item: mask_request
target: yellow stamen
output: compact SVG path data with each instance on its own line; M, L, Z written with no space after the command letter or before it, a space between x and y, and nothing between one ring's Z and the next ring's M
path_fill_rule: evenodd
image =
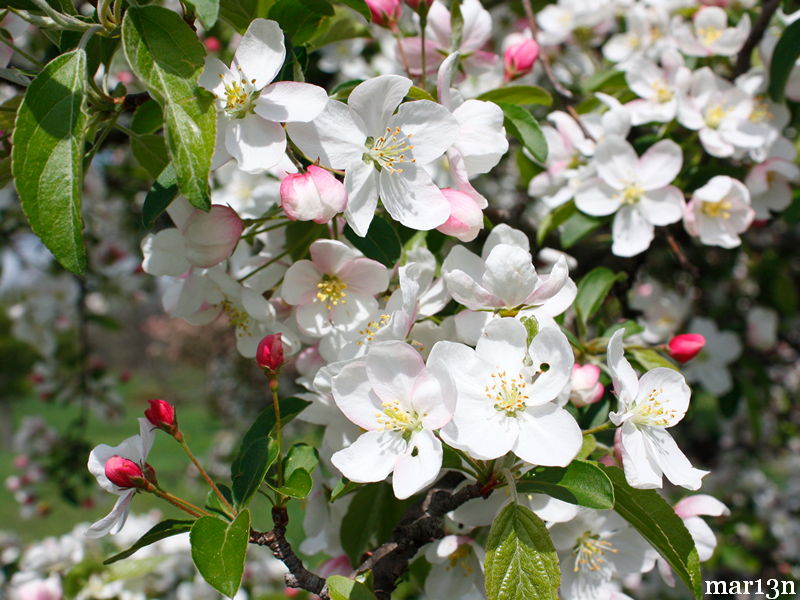
M318 291L316 295L316 300L325 303L329 310L339 304L346 304L346 294L347 284L336 276L325 274L317 285Z

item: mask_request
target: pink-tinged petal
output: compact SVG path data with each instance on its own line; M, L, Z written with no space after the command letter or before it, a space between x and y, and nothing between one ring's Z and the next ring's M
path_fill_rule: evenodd
M348 99L348 105L362 120L365 125L367 134L375 138L383 134L392 115L408 92L412 84L408 78L396 75L382 75L367 80L354 88Z
M621 137L608 137L598 144L595 153L595 159L598 175L603 181L616 190L622 190L630 183L639 181L639 176L637 172L639 159L631 145Z
M156 276L178 276L188 271L191 266L186 256L184 237L177 228L167 228L155 234L149 234L142 240L142 252L144 256L142 268L146 273Z
M609 186L602 180L598 178L593 178L584 182L578 189L575 194L575 204L580 211L593 216L605 216L614 213L621 205L619 191Z
M310 256L314 264L321 273L335 275L339 275L341 270L352 261L360 257L360 253L342 242L335 240L331 240L322 239L314 242L309 249Z
M392 484L395 496L399 499L405 499L422 490L435 481L441 468L443 453L441 443L431 431L424 429L412 435L406 453L399 457L394 469Z
M702 484L702 479L708 472L693 467L688 459L680 449L667 430L649 427L642 431L649 454L668 480L674 484L693 490L699 489Z
M456 405L457 392L454 382L445 365L440 362L433 363L429 361L426 370L421 373L415 382L412 398L412 404L416 412L421 415L421 419L424 427L431 430L439 429L448 423L452 418Z
M347 283L350 292L373 296L386 290L389 283L389 272L383 264L368 258L360 257L351 260L338 269L337 273L340 278Z
M390 432L368 431L360 436L352 445L335 453L331 458L332 464L346 477L354 482L363 483L382 481L392 472L399 457L406 451L407 445L399 432Z
M306 260L300 260L291 265L285 274L282 287L281 296L285 302L291 305L306 305L312 303L316 297L318 290L317 284L321 281L322 274L312 261Z
M207 213L198 209L194 211L185 224L183 230L185 242L187 260L195 267L208 268L214 266L229 257L238 243L243 229L243 223L235 211L228 206L218 205L213 205Z
M451 86L454 78L457 72L458 63L460 59L460 53L454 52L447 56L439 67L437 77L437 89L439 102L450 111L454 109Z
M713 556L717 543L714 532L704 520L698 517L689 517L684 520L684 524L691 535L698 553L698 557L701 562L707 561Z
M366 236L377 206L378 198L379 173L372 166L359 161L347 168L344 180L348 201L345 213L346 220L356 234L362 237Z
M671 184L681 170L683 158L681 147L672 140L661 140L649 148L641 157L638 162L637 179L645 191L656 190Z
M589 364L584 365L574 364L572 369L571 380L573 388L583 389L587 389L591 388L598 383L601 371L597 365Z
M712 496L705 494L698 494L684 498L674 505L674 509L677 515L683 519L699 516L712 516L716 517L729 515L730 511L725 504Z
M463 19L463 28L460 49L463 53L475 52L481 49L490 40L492 31L492 20L490 14L481 4L478 0L463 0L461 7L461 11Z
M380 398L376 395L367 376L366 363L360 360L346 365L331 381L332 394L336 405L348 419L360 427L367 430L380 430L381 425L377 418L383 409Z
M229 124L225 136L225 148L237 161L239 168L244 171L252 173L258 173L269 169L279 164L286 147L286 138L283 128L277 123L266 121L259 117L252 115L243 119L236 119Z
M632 205L625 205L615 215L612 226L613 241L612 246L612 253L617 256L629 257L639 254L648 248L654 237L654 227L644 216L638 206Z
M440 190L450 205L450 217L436 229L447 235L453 236L463 242L473 241L483 227L484 222L482 209L472 196L463 192L449 188L445 188Z
M662 487L662 472L651 456L642 431L630 422L626 422L622 427L619 447L625 475L629 485L641 489L653 489Z
M640 200L641 206L641 211L646 219L654 225L661 226L667 225L678 222L682 218L685 208L685 202L683 194L681 190L674 186L668 186L663 188L647 192Z
M110 533L114 534L119 532L124 525L130 508L130 504L136 491L135 489L130 489L125 492L119 497L111 511L108 515L93 524L85 533L86 537L91 538L98 538Z
M324 109L329 99L324 89L318 86L299 82L284 81L271 84L262 90L255 104L254 110L256 114L269 121L286 122L308 122L316 118Z
M525 303L534 305L543 304L561 292L569 282L569 268L565 256L559 256L549 274L539 276L539 280L534 291L526 298Z
M448 219L450 212L449 204L439 188L433 182L430 176L424 169L413 164L404 164L402 173L390 173L386 168L379 173L379 187L381 200L391 216L405 226L417 230L428 230L436 228Z
M533 465L556 466L566 466L575 458L582 444L582 433L575 419L565 410L551 403L542 406L530 407L518 415L520 423L519 435L513 447L513 452L520 458Z
M425 365L420 353L404 342L392 341L371 345L366 357L366 372L373 390L382 401L388 403L397 402L403 410L412 410L412 396L416 379L425 370Z
M241 69L248 82L256 81L252 84L256 89L260 89L271 83L283 65L285 57L284 36L277 22L260 18L252 20L241 40L235 54L232 66L233 71Z
M529 348L529 354L532 362L530 369L537 374L534 382L528 386L530 399L528 406L540 405L556 398L569 381L574 361L574 355L566 337L558 328L544 327L533 339Z
M614 390L617 395L620 402L620 412L624 412L628 410L630 403L637 397L639 386L638 377L628 361L624 356L624 329L619 329L613 334L608 343L607 356L608 367L611 371Z
M402 38L398 41L397 56L398 62L402 62L403 54L407 61L410 74L419 77L422 73L422 44L419 36ZM435 43L429 39L426 39L426 71L429 76L436 72L442 62L443 58L441 54L437 51L437 47Z

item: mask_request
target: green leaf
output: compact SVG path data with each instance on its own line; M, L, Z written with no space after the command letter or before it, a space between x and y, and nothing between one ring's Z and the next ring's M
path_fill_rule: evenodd
M269 18L278 22L285 34L291 41L292 45L297 46L307 43L320 32L322 21L334 14L333 6L326 0L304 0L300 3L296 0L278 0L270 9Z
M165 168L152 185L145 198L142 210L142 222L147 229L152 228L159 216L163 213L178 194L178 186L176 172L171 164Z
M205 52L195 34L178 14L162 7L149 5L129 8L123 20L122 33L124 51L132 70L163 108L164 116L166 145L176 173L179 188L193 206L205 210L210 208L210 187L209 182L211 159L215 148L216 112L211 94L198 86L197 80L203 68Z
M315 50L332 43L362 37L369 37L369 32L368 28L358 21L352 12L341 6L334 7L335 14L327 20L326 26L314 35L306 45L309 51ZM366 9L366 4L361 3Z
M539 324L537 318L533 315L529 317L523 317L520 319L526 330L526 347L529 347L535 337L538 333L539 329Z
M240 448L244 448L256 439L266 437L270 435L275 425L275 417L274 408L271 404L261 412L245 434L242 442ZM292 397L279 400L279 408L282 424L285 425L293 419L294 417L311 404L310 402L299 398Z
M193 520L182 520L168 519L157 524L150 529L131 546L127 549L110 557L103 562L104 565L109 565L132 555L138 550L168 537L179 534L189 532L194 522Z
M284 461L284 475L288 478L297 469L303 469L309 473L312 473L319 463L319 457L316 448L308 444L303 443L299 443L294 445L290 448Z
M148 173L154 177L158 177L169 164L169 158L163 136L155 134L145 134L143 135L132 135L130 139L131 145L131 150L135 158Z
M561 231L560 238L561 244L564 249L568 249L597 229L609 218L599 217L593 217L577 211L568 218L563 224Z
M578 210L573 201L569 201L557 207L551 211L544 217L539 225L537 232L537 244L541 246L549 233L561 225L572 216L576 214Z
M362 484L351 481L344 477L342 477L336 484L331 492L329 500L331 503L346 495L356 491L362 487Z
M375 600L374 594L363 583L338 575L333 575L326 581L331 600Z
M574 504L597 509L610 509L614 507L614 491L610 480L595 463L575 459L568 467L536 467L524 475L517 483L517 490L521 493L541 493Z
M349 7L356 11L368 21L371 21L371 13L365 1L363 0L336 0L341 4Z
M286 479L283 486L278 486L268 481L266 482L270 488L283 495L298 499L304 499L310 492L313 485L313 480L309 472L302 468L297 468Z
M1 104L0 105L0 130L6 132L11 132L15 125L16 115L23 98L23 94L19 94L8 99Z
M663 367L679 371L680 369L673 362L666 358L658 352L652 349L630 349L627 350L645 371L647 371L659 367Z
M0 79L2 79L23 87L28 87L31 82L31 78L24 74L17 69L9 68L0 68Z
M416 86L412 86L406 96L414 100L427 100L435 102L435 99L430 93L423 89Z
M191 528L190 539L192 560L200 573L209 584L225 596L232 598L239 588L244 570L244 562L250 534L250 511L245 509L230 524L214 517L200 517Z
M552 103L552 97L549 92L542 88L537 86L527 85L519 85L517 86L510 86L488 91L477 96L476 100L499 102L518 105L539 105L550 106Z
M773 52L770 66L769 93L772 99L776 102L783 102L786 84L798 58L800 58L800 21L794 20L783 32Z
M264 17L268 14L268 10L275 1L269 0L225 0L220 3L219 16L226 21L232 26L241 34L245 32L252 20L258 17Z
M231 474L233 499L236 507L243 507L248 504L262 483L270 467L278 458L278 444L268 437L256 438L240 452L231 466Z
M497 515L490 529L486 547L485 570L485 581L488 600L557 600L560 581L560 569L557 555L545 525L531 510L511 502Z
M538 161L545 162L548 154L547 142L536 120L528 110L520 106L503 102L495 102L503 111L505 117L504 124L509 134L518 140L531 154Z
M159 104L154 100L150 99L145 102L136 109L133 115L130 127L131 130L139 134L146 134L155 133L163 127L163 112Z
M210 29L216 22L219 16L220 4L220 0L186 0L187 4L192 7L195 13L205 29Z
M305 257L311 244L317 239L326 236L327 229L325 225L315 223L311 221L293 221L284 228L286 238L285 247L289 249L290 255L295 261Z
M26 90L25 96L19 108L12 140L12 171L23 210L33 231L67 270L80 274L86 270L86 253L82 238L83 220L81 210L85 129L86 121L86 54L80 48L57 57L47 64Z
M213 490L209 490L206 499L205 508L215 513L219 517L227 520L228 509ZM214 483L230 505L234 504L231 490L228 486L218 483Z
M376 260L391 269L400 258L402 253L402 244L396 232L385 218L375 215L364 238L359 236L347 225L344 230L345 237L367 257Z
M590 319L599 309L615 282L626 278L625 273L616 273L605 267L596 267L582 278L578 284L577 296L574 303L580 325L584 330Z
M628 485L623 472L619 467L600 466L613 483L615 494L615 510L639 532L661 555L689 588L697 599L702 598L702 581L697 553L694 542L681 519L675 513L672 507L654 490L635 489Z
M355 494L341 523L340 532L342 547L354 565L358 563L362 554L375 544L382 543L388 540L394 527L402 516L408 501L401 501L395 498L391 486L382 482L364 486Z

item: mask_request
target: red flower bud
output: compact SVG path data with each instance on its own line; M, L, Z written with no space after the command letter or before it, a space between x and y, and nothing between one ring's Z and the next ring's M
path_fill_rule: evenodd
M271 371L277 371L284 362L284 350L281 337L282 333L272 334L266 336L259 342L256 353L256 363L263 369Z
M171 435L177 431L178 427L175 409L172 405L165 401L160 399L152 399L149 401L150 407L143 412L149 422L156 427L163 430Z
M405 0L405 3L411 8L416 11L419 10L420 5L424 5L429 8L433 4L433 0Z
M134 481L135 478L144 479L144 475L141 468L136 463L129 459L114 455L106 461L105 468L105 475L111 482L121 488L133 488L141 486L141 482Z
M531 71L539 55L539 45L534 39L526 39L518 43L512 45L507 48L504 55L505 76L507 80L511 80L526 74Z
M381 26L390 26L395 23L400 16L402 8L401 0L365 0L371 14L373 22Z
M705 344L705 337L699 334L682 334L674 337L668 342L669 353L671 357L680 363L684 363L695 357L703 348Z

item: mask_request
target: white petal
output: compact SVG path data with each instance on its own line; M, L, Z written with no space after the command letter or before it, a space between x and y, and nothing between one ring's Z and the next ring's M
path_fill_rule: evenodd
M340 272L352 261L361 256L360 252L337 240L331 240L321 239L314 242L310 247L309 252L315 267L322 273L340 275Z
M518 415L520 426L519 435L512 450L518 457L534 465L557 466L567 466L579 452L582 442L582 432L574 418L565 410L551 403L542 406L530 407Z
M338 271L339 277L348 284L348 292L369 295L375 295L384 291L388 287L389 281L389 272L384 265L374 260L362 257L351 260Z
M372 166L359 161L348 167L345 174L344 183L348 198L347 206L344 213L348 223L358 236L364 237L367 233L376 209L379 195L378 190L379 174Z
M355 161L361 162L361 158L366 149L365 144L367 136L363 123L353 115L348 106L339 101L329 100L320 114L311 123L291 122L287 123L286 128L292 140L311 161L319 159L322 164L339 169L345 168Z
M483 397L477 399L469 399L463 396L459 396L456 412L452 421L440 430L442 439L450 445L466 451L474 458L482 460L494 459L504 455L511 450L519 435L519 420L514 417L508 417L493 408L489 400Z
M399 499L405 499L420 491L435 481L441 468L443 452L441 443L431 431L423 429L413 435L409 441L407 452L398 459L394 471L392 483L395 496ZM416 457L412 454L416 449Z
M649 395L661 403L659 407L665 411L666 427L671 427L680 421L688 409L691 392L682 374L672 369L664 367L657 367L644 374L639 381L639 392L637 396L637 403L644 402Z
M120 496L109 514L92 525L85 533L86 537L93 538L98 538L110 533L117 533L124 525L129 511L129 507L136 490L130 489Z
M698 517L690 517L683 520L684 524L691 535L698 553L698 557L701 562L708 560L712 557L717 544L717 540L713 531L705 521Z
M677 222L682 218L685 208L685 203L682 191L674 186L668 186L660 189L650 191L640 200L641 211L646 219L654 225L662 226L671 224Z
M622 138L616 137L608 137L598 144L595 153L595 160L598 174L608 185L617 190L623 190L629 183L639 181L637 170L639 160L632 146Z
M408 410L413 409L411 400L416 378L424 371L425 367L423 360L420 354L405 342L392 341L372 345L369 350L366 359L367 374L372 387L376 394L385 402L399 402L401 408Z
M612 226L613 241L612 246L612 253L618 256L628 257L636 255L646 250L654 238L654 227L642 214L638 206L624 206L616 213Z
M662 488L662 471L651 456L643 432L629 421L624 424L621 431L620 448L625 476L628 484L635 488L646 489Z
M232 71L240 67L248 81L255 79L254 87L260 90L273 80L283 65L285 54L283 34L277 22L258 18L251 22L240 42L235 54L232 66Z
M512 374L521 370L525 356L527 332L523 324L514 318L506 317L491 321L478 341L476 349L477 356L484 360L487 364L498 367L502 370L508 369Z
M533 339L529 349L529 354L532 362L531 369L536 372L543 371L538 374L535 381L529 386L531 401L528 405L539 405L556 398L565 386L569 382L574 361L574 355L566 337L560 330L553 328L542 328ZM541 370L544 363L548 366L546 371Z
M367 376L366 366L363 361L356 361L345 366L331 381L332 392L336 405L348 419L363 429L375 430L380 428L380 424L377 420L377 415L382 412L381 400L374 392Z
M702 477L709 472L694 468L667 431L659 428L647 428L643 433L650 452L654 460L667 478L674 484L693 490L700 489Z
M225 80L230 81L234 79L238 80L225 64L217 58L208 56L205 60L204 69L198 81L199 85L212 93L218 98L224 97Z
M324 109L328 100L327 94L322 87L304 83L284 81L271 84L261 91L254 108L256 114L269 121L286 122L292 121L299 122L309 122L318 116Z
M608 185L602 180L598 178L593 178L584 182L578 189L575 194L575 204L580 211L593 216L605 216L611 214L617 210L621 204L618 191Z
M320 272L311 260L300 260L291 265L285 274L281 294L282 298L288 303L292 305L304 305L312 303L315 299L318 290L317 285L320 281L322 276Z
M405 164L402 173L390 173L387 169L383 169L379 176L379 186L381 200L391 216L407 227L418 230L430 230L444 223L450 217L450 207L449 203L440 190L432 181L430 176L424 169L413 164Z
M393 113L408 92L412 84L410 80L404 77L396 75L382 75L367 80L354 88L348 99L348 105L362 120L365 125L367 135L377 137L383 134Z
M613 334L608 343L607 356L607 362L612 375L614 390L618 397L621 405L620 412L624 412L629 409L629 404L636 398L638 391L639 385L637 376L630 364L624 356L624 346L623 341L624 333L624 329L619 329Z
M423 415L422 422L424 427L432 430L440 428L451 420L456 406L457 391L453 380L444 364L440 362L433 363L429 361L427 369L417 377L413 391L412 402L413 408L418 414Z
M368 431L360 436L352 445L335 453L331 458L332 464L346 477L355 482L362 483L380 481L384 480L394 468L398 458L405 452L407 445L398 432L388 432Z
M641 157L638 162L637 179L645 191L658 189L670 184L677 176L682 166L683 157L681 147L672 140L661 140L649 148Z
M233 120L228 124L225 134L225 146L228 152L237 160L239 168L244 171L254 173L262 172L275 166L280 162L286 147L286 138L283 128L277 123L266 121L257 116L251 115L242 119Z
M188 271L191 266L187 259L183 234L176 228L167 228L154 235L149 233L142 241L142 250L144 257L142 265L143 270L150 275L159 276L165 275L178 276Z
M420 100L402 104L398 110L396 115L389 120L387 127L393 128L398 127L407 135L411 135L410 143L415 147L411 152L418 164L424 165L440 157L456 140L459 130L458 122L449 111L441 105L427 100Z

